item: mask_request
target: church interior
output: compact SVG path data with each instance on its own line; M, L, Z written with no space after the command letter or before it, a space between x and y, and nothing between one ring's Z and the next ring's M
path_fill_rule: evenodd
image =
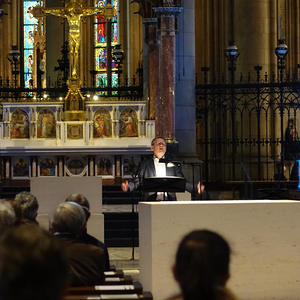
M140 268L135 264L134 253L146 250L137 248L140 242L138 225L141 221L138 210L139 194L124 195L120 188L122 181L135 179L140 162L151 155L150 145L154 137L163 137L167 143L167 151L176 161L180 161L186 178L194 184L201 180L212 200L224 201L229 200L269 199L274 200L291 199L298 200L300 145L297 129L300 123L300 0L42 0L0 0L0 198L13 198L19 191L31 189L31 181L43 179L96 178L102 182L101 193L104 231L102 236L115 257L119 258L113 247L123 247L130 251L131 260L127 258L124 267ZM178 196L179 200L191 200L191 195ZM278 290L278 300L283 292Z

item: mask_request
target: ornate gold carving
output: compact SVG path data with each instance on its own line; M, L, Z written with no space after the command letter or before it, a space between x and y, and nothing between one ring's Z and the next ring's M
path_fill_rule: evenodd
M65 98L66 108L66 117L71 119L66 120L74 120L78 114L71 111L84 110L84 98L80 91L80 86L81 82L79 76L79 58L80 36L80 24L81 18L98 13L102 14L107 19L111 19L115 14L115 8L108 3L105 7L87 7L79 0L71 0L66 3L64 7L48 8L42 7L38 5L32 8L30 12L34 17L39 18L48 14L54 15L60 17L66 18L69 25L69 36L68 36L70 51L70 77L68 81L68 92Z

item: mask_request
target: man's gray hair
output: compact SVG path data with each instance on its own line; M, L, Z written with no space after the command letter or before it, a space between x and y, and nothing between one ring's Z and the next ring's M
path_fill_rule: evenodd
M29 192L25 191L18 193L15 197L15 202L16 204L19 208L21 212L21 217L27 219L31 220L35 220L36 218L39 206L37 199L34 195Z
M65 202L60 204L59 204L54 215L52 225L54 232L63 233L70 233L78 235L82 233L85 225L86 219L85 213L83 209L78 203L72 202Z
M2 235L8 228L13 226L14 225L16 221L16 217L15 212L12 206L8 201L4 199L0 199L0 235Z
M88 220L90 216L90 206L89 202L85 196L81 194L77 193L74 193L70 195L65 199L65 202L75 202L77 203L83 208L86 215L86 220Z

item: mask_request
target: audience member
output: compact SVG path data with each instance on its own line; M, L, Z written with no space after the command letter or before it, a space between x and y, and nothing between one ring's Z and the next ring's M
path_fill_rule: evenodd
M87 222L90 217L90 206L89 202L86 197L81 194L75 193L68 196L65 201L68 202L75 202L82 206L86 216L86 220L83 232L80 238L84 243L91 244L99 247L103 249L105 254L105 271L110 270L109 256L107 248L104 243L87 233Z
M3 236L0 245L0 300L58 300L62 299L66 283L68 271L66 257L55 239L38 226L31 224L26 224L14 227L8 230Z
M12 206L8 201L4 199L0 199L0 237L5 231L6 233L6 230L14 225L16 221L16 215L14 210Z
M62 246L65 250L68 260L70 269L69 280L69 285L74 286L86 286L100 284L104 282L104 271L105 259L104 250L97 246L83 243L80 239L85 228L86 218L83 208L77 203L73 202L64 202L59 205L54 215L52 223L52 230L61 243Z
M38 212L39 205L37 199L34 195L29 192L25 191L18 193L15 197L14 201L15 209L19 209L21 215L20 218L19 223L24 224L32 223L34 224L38 224L37 220L36 219Z
M173 270L175 279L177 280L180 286L182 295L177 296L169 299L196 300L232 300L236 298L231 293L225 286L230 275L229 271L230 255L230 247L224 238L214 232L207 230L196 230L186 235L180 243L177 252L175 265Z

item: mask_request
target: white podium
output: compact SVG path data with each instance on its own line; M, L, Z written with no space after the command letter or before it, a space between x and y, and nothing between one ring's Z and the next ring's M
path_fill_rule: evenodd
M90 209L91 215L88 224L88 233L94 236L104 242L104 216L102 212L102 182L101 178L88 176L90 177L39 177L31 178L30 183L30 187L31 193L37 197L39 204L39 213L38 220L43 227L47 227L47 223L52 217L55 210L59 203L64 202L67 197L68 196L73 193L81 193L87 198L90 204Z
M220 233L230 244L232 249L231 266L231 276L228 285L239 298L251 300L268 299L295 300L300 298L300 202L285 200L250 200L248 201L209 201L141 203L139 205L140 280L144 289L152 291L154 299L161 300L179 291L179 289L171 273L171 268L175 260L175 254L179 243L183 236L194 229L208 229Z

